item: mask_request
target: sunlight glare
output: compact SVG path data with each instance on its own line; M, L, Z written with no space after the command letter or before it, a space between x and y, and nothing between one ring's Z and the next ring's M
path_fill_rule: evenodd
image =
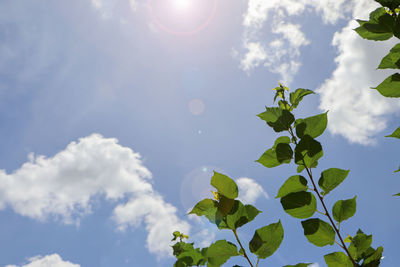
M173 0L173 4L176 10L183 12L184 11L188 11L193 5L193 0Z

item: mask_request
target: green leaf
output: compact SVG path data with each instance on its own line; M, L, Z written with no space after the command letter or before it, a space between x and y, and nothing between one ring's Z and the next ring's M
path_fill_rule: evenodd
M303 119L298 119L295 124L296 126L296 134L299 138L303 138L305 135L309 135L313 138L315 138L321 135L325 130L327 126L328 121L327 116L327 112L321 114Z
M284 235L284 231L282 225L280 221L276 222L278 223L274 223L256 230L252 239L249 244L250 250L253 254L257 255L259 258L264 259L272 255L279 247L283 239Z
M309 135L305 135L300 141L295 148L295 163L299 165L304 165L304 163L306 167L311 168L316 167L318 163L318 159L320 159L323 155L322 147L321 144L310 136Z
M356 235L352 238L351 239L351 243L348 249L350 253L350 254L356 261L360 261L361 259L365 257L365 254L370 247L372 243L372 235L368 235L364 234L361 230L358 230Z
M302 219L311 217L315 213L317 205L316 199L315 199L314 195L309 192L301 191L302 192L291 193L283 197L282 197L280 201L284 210L290 215L296 218Z
M331 253L324 256L325 261L328 267L354 267L354 266L349 258L345 253L341 252L333 252L335 253Z
M178 242L172 246L173 250L173 255L178 256L184 252L194 250L193 243L188 243L184 242L180 241L182 242Z
M379 64L378 69L386 69L388 68L393 69L400 68L400 43L398 44L397 44L390 50L389 54L384 57L381 61L380 66Z
M303 191L307 191L308 187L307 186L307 181L303 176L299 175L295 175L288 178L285 182L280 188L276 197L276 198L280 198L292 193Z
M400 0L374 0L377 2L381 4L382 6L387 7L392 10L393 10L399 6L400 4Z
M214 243L210 245L206 251L204 256L208 259L208 265L206 266L220 266L226 262L230 257L239 255L236 245L232 243L225 240L219 240Z
M339 185L347 176L350 170L344 170L336 168L331 168L326 170L321 173L321 176L318 182L319 186L325 191L321 194L325 195L327 194Z
M333 245L335 241L335 232L331 225L317 218L313 218L301 222L304 230L304 234L310 243L320 247L328 245Z
M295 109L299 104L303 98L305 96L310 94L314 94L315 93L311 90L300 88L295 91L291 93L290 94L290 102Z
M341 222L348 219L354 215L356 211L356 200L357 196L353 197L355 198L344 200L340 200L335 203L333 207L333 216L336 221L340 223Z
M400 139L400 127L399 127L390 135L384 136L387 137L391 137Z
M198 249L193 249L189 251L186 251L182 253L177 257L178 259L174 266L178 267L193 266L199 266L200 264L203 265L202 263L205 263L206 260L200 251L200 249L196 248Z
M260 212L258 209L251 205L243 205L240 201L236 200L235 200L232 208L227 215L222 217L220 213L218 215L217 213L216 223L219 229L236 229L253 220Z
M211 185L217 189L219 194L231 199L234 199L238 197L238 187L234 180L225 175L219 173L214 171L214 174L211 180Z
M306 267L312 264L313 263L299 263L295 265L286 265L282 267Z
M174 231L173 234L173 239L170 241L174 241L178 239L176 238L179 238L181 235L182 234L178 231Z
M385 8L381 7L370 13L370 21L356 20L361 25L354 30L363 38L370 40L381 41L389 39L394 35L392 31L395 22L393 17L386 13Z
M211 199L203 199L195 205L195 207L188 213L191 214L195 214L199 216L204 216L209 219L210 223L216 223L216 214L218 210L218 202L215 201Z
M273 108L266 107L266 111L257 115L259 117L263 120L271 127L277 132L288 130L290 126L294 121L295 119L293 115L289 111L280 109L281 108L271 107Z
M364 260L361 266L364 267L377 267L380 265L380 261L382 257L383 247L378 247L373 254Z
M387 78L380 84L376 87L372 89L374 89L378 90L380 94L386 97L393 97L397 98L400 97L400 73L395 73Z
M256 162L260 163L264 166L268 168L270 168L278 166L284 163L290 163L293 156L293 152L289 144L291 142L290 138L286 136L282 136L282 137L277 138L272 148L267 150Z
M393 196L400 196L400 193L396 193L398 194L394 194Z
M393 172L396 172L394 173L400 172L400 166L399 169Z

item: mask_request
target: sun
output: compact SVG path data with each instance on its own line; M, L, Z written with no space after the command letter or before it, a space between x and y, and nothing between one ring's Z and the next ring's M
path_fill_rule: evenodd
M182 12L186 12L193 8L193 0L172 0L172 4L175 10Z

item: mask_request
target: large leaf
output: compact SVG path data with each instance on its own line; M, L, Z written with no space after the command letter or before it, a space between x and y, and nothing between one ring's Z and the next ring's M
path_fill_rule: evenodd
M382 7L370 13L370 21L356 20L361 25L354 30L363 38L371 40L380 41L390 39L393 35L393 29L395 21L393 17L386 13L386 10Z
M278 223L274 223L256 230L252 239L249 244L250 250L253 254L257 255L259 258L264 259L272 255L279 247L283 239L284 235L284 231L282 225L280 221L276 222Z
M222 174L214 171L214 174L211 180L211 185L217 189L219 194L231 199L234 199L238 197L238 187L234 180L225 175Z
M299 175L295 175L290 177L285 181L285 182L280 188L276 197L276 198L280 198L292 193L303 191L304 191L308 190L307 181L303 176Z
M395 73L387 78L380 84L375 88L372 88L378 90L380 94L386 97L393 97L397 98L400 97L400 73Z
M299 165L304 165L309 168L316 167L318 163L318 159L320 159L323 155L322 147L321 144L310 136L309 135L305 135L300 141L295 148L295 163Z
M364 267L377 267L380 265L380 261L382 258L383 247L378 247L371 256L370 256L364 260L361 266Z
M331 168L326 170L321 173L321 176L318 182L319 186L324 190L323 195L327 194L339 185L347 176L350 170L344 170L336 168Z
M331 253L324 256L325 261L328 267L354 267L354 265L346 254L342 252L333 252L335 253Z
M291 142L290 138L286 136L282 136L282 137L277 138L275 142L273 147L267 150L256 162L260 163L264 166L270 168L278 166L284 163L290 163L293 156L293 152L289 144Z
M327 112L321 114L303 119L298 119L295 124L296 126L296 134L299 138L303 138L305 135L309 135L313 138L315 138L321 135L325 130L327 126L328 121L327 116Z
M372 235L368 235L364 234L361 230L358 230L356 235L355 236L351 238L351 243L348 249L352 257L357 261L359 261L366 256L366 253L370 247L372 243Z
M182 253L178 256L177 255L177 260L175 264L174 263L174 267L178 267L195 266L203 265L206 261L205 257L202 254L200 250L201 249L196 248Z
M305 96L310 94L314 94L314 92L308 89L307 89L300 88L295 91L291 93L290 94L290 102L295 109L299 104L303 98Z
M280 109L281 108L271 107L273 108L266 107L266 111L257 115L259 117L263 120L271 127L277 132L288 130L290 126L294 121L295 119L293 115L289 111Z
M381 61L380 66L379 64L378 69L386 69L388 68L393 69L400 68L400 43L398 44L397 44L390 50L389 54L384 57Z
M391 137L400 139L400 127L399 127L390 135L384 136L387 137Z
M332 226L329 224L317 218L313 218L301 222L304 230L304 234L308 240L310 242L315 245L320 247L328 245L333 245L335 241L335 232Z
M218 202L211 199L203 199L195 205L195 207L188 213L191 214L195 214L199 216L204 216L209 219L210 223L216 223L216 216L218 209Z
M339 223L343 221L348 219L354 215L356 211L356 197L357 199L356 195L354 198L345 200L340 200L335 203L332 210L334 219Z
M220 266L226 262L230 257L239 255L236 245L232 243L225 240L219 240L209 246L207 250L205 250L204 256L206 257L208 261L208 265L206 266L211 266L213 267Z
M313 194L309 192L301 191L302 192L291 193L283 197L282 197L280 201L284 210L290 215L296 218L302 219L311 217L315 213L317 205L316 199Z

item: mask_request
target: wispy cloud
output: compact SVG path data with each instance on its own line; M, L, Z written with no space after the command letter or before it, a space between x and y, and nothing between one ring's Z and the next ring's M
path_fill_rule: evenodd
M236 179L236 183L238 184L239 190L239 199L245 203L248 204L254 204L258 198L263 197L267 199L269 199L268 195L264 190L261 185L260 186L257 182L250 178L244 177Z
M28 258L28 263L19 266L15 265L8 265L5 267L80 267L80 265L78 264L74 264L68 261L63 261L61 257L57 254L51 254L53 255L48 255L43 257L41 256L36 256L29 259Z

